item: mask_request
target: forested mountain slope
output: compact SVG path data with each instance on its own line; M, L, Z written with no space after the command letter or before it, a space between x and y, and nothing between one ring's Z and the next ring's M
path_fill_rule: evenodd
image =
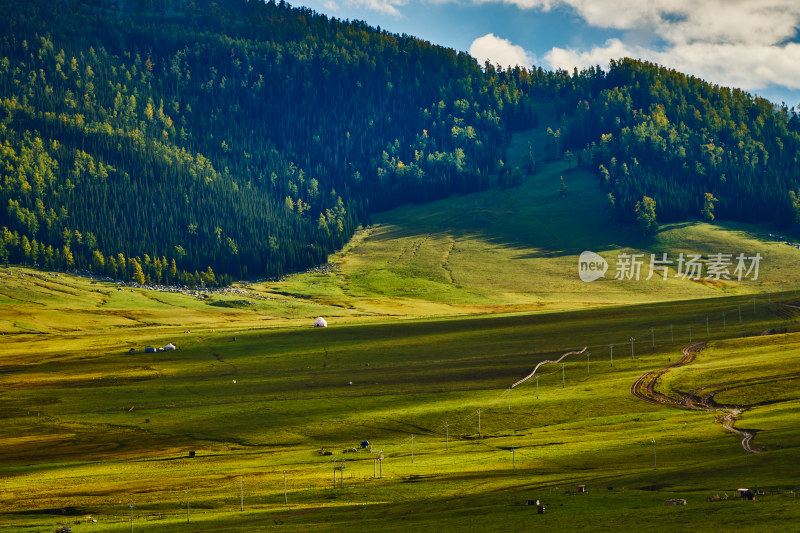
M555 107L559 120L551 125L548 158L561 159L567 150L594 172L622 222L635 219L635 204L645 196L654 198L658 219L674 220L705 215L793 224L800 214L798 156L798 121L793 112L739 91L722 88L650 64L627 60L613 63L607 72L597 68L575 73L480 66L472 57L408 36L393 35L360 22L340 21L280 2L87 1L0 0L0 199L0 262L24 262L50 268L87 268L116 278L190 284L225 284L232 278L274 276L322 262L378 210L488 187L494 179L511 186L538 166L532 155L525 168L514 172L503 163L510 132L537 126L536 108Z
M599 182L614 197L616 211L622 221L633 219L635 204L645 196L655 198L659 220L671 221L700 217L713 221L714 217L747 222L771 221L786 227L800 223L800 132L800 122L794 108L788 109L740 90L717 86L654 64L625 59L613 62L608 70L589 69L573 76L561 105L561 111L567 114L563 131L553 131L554 146L560 142L575 149L587 147L582 155L583 163L598 173Z
M351 236L355 226L377 209L485 187L502 154L510 120L527 126L515 78L504 73L486 76L471 57L406 36L393 36L358 23L344 23L289 6L256 2L186 3L156 10L148 3L120 12L115 2L79 3L34 1L2 3L0 59L1 226L7 227L2 253L15 261L38 262L47 267L90 267L117 277L211 283L210 274L199 279L192 273L210 268L235 277L273 275L319 263Z

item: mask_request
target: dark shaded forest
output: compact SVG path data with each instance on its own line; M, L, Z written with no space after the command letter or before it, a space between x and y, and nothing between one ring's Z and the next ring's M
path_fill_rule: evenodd
M391 35L357 22L342 22L283 4L252 2L132 2L123 13L116 2L36 2L2 2L0 53L0 193L3 233L0 261L34 262L48 268L86 268L118 278L164 282L216 284L235 278L275 276L321 263L377 210L485 188L502 157L510 126L529 127L531 116L513 73L484 73L471 57L407 36Z
M655 199L658 220L668 221L709 215L708 195L712 195L711 217L794 225L800 220L799 125L795 112L737 90L721 88L651 64L625 60L575 73L480 65L468 55L405 35L394 35L357 21L342 21L273 1L22 1L0 0L0 197L0 262L29 263L52 269L81 269L127 281L213 286L244 278L274 277L321 263L375 213L408 202L425 202L452 194L478 191L515 173L503 163L510 134L537 125L536 106L555 106L560 122L549 128L548 157L559 160L568 151L598 174L599 194L608 195L620 222L635 220L635 205L645 196Z
M624 59L612 62L608 70L588 69L572 76L567 99L561 101L562 128L552 132L550 144L579 150L582 163L597 173L600 186L609 194L616 215L620 221L633 221L636 205L645 196L656 200L658 220L667 222L698 218L709 220L717 218L747 222L771 222L784 227L796 227L800 221L800 122L796 111L736 89L718 86L651 63Z

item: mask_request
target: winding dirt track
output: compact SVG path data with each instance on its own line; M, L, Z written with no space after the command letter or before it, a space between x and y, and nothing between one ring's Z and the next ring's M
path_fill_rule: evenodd
M641 376L631 385L630 390L635 397L650 403L684 409L699 410L710 412L727 412L717 420L728 430L742 436L741 445L748 452L756 453L762 450L752 444L754 434L750 431L735 428L734 425L737 419L746 408L739 406L717 404L712 400L713 394L701 397L696 394L708 386L676 397L670 397L656 390L656 386L660 377L670 370L691 363L695 358L695 354L706 347L706 342L698 342L683 348L683 357L677 361L659 369L647 372Z
M550 360L540 361L529 375L513 384L510 388L514 388L528 380L534 376L538 370L541 365L548 364L555 364L561 362L565 358L570 355L579 355L584 353L588 347L584 347L584 348L578 351L571 351L564 354L558 359L554 361Z

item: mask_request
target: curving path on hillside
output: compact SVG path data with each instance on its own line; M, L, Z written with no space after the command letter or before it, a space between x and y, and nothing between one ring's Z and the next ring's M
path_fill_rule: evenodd
M588 347L584 347L584 348L578 351L571 351L564 354L558 359L554 361L550 360L540 361L529 375L513 384L510 388L514 388L528 380L534 376L538 370L541 365L548 364L555 364L561 362L565 358L570 355L579 355L584 353Z
M747 408L742 406L719 404L713 401L713 394L700 397L697 393L715 386L711 385L682 394L678 397L668 396L656 390L657 381L671 369L691 363L695 358L695 354L706 347L706 342L698 342L683 348L683 357L677 361L661 368L647 372L641 376L631 385L630 390L633 395L642 400L650 403L685 409L700 410L710 412L726 412L718 420L725 429L742 436L741 445L748 452L755 453L763 451L751 443L755 434L751 431L735 428L734 425L737 419Z

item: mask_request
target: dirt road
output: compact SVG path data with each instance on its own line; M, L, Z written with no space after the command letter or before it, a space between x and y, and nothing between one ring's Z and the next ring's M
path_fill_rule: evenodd
M682 394L676 397L666 395L656 390L659 379L671 369L691 363L695 358L695 354L706 347L706 342L698 342L684 348L682 358L675 362L661 368L646 373L641 376L631 385L630 390L633 395L642 400L650 403L684 409L698 410L710 412L726 412L717 420L726 429L742 436L741 445L747 452L756 453L762 450L752 444L754 432L735 428L734 424L738 418L748 407L720 404L714 402L712 393L701 397L697 393L715 386L711 385Z

